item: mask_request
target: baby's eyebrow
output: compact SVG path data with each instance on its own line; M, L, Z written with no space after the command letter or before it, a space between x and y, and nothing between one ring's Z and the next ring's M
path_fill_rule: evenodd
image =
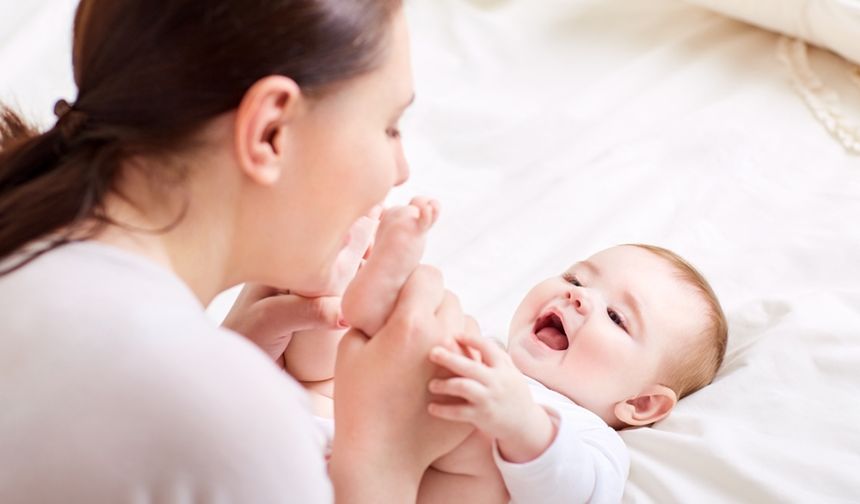
M624 290L622 293L622 300L626 305L630 307L638 333L644 335L644 320L641 307L641 303L638 298L633 293L628 290ZM602 275L602 270L595 264L587 260L584 260L577 263L572 267L581 266L588 270L593 275L599 277Z
M597 276L601 276L601 269L599 268L593 263L587 260L583 260L575 264L574 266L579 265L583 266L587 269L593 274Z

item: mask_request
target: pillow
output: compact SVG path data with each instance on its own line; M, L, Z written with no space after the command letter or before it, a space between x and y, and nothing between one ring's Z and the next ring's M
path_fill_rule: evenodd
M796 37L830 50L856 63L860 62L860 0L687 0L687 1L768 29Z

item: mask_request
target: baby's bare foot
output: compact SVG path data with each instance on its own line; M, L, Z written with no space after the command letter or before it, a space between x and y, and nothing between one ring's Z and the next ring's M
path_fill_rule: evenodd
M372 251L365 265L361 268L343 296L343 314L348 323L369 335L375 334L383 326L394 307L400 288L419 263L423 254L427 232L437 219L439 210L437 201L427 198L416 197L406 206L390 208L383 213Z
M404 280L417 267L423 254L425 242L426 233L435 222L438 215L438 204L433 200L417 197L412 200L409 205L391 208L384 212L381 219L374 244L374 249L365 267L370 267L376 265L386 265L384 270L387 274L404 275Z

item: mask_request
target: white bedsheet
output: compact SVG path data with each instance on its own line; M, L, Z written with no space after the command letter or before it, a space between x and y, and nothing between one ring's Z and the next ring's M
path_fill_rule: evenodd
M405 202L413 193L436 196L444 209L428 243L427 261L442 268L448 284L489 333L502 332L519 300L534 282L601 248L622 242L647 242L670 247L697 264L715 286L730 319L730 343L725 365L713 385L683 400L671 417L652 428L623 432L634 458L625 500L629 502L860 502L860 230L860 159L847 155L814 119L792 88L788 75L776 56L777 36L675 0L410 0L408 10L413 32L417 101L402 125L414 177L391 195L391 202ZM73 98L68 59L69 0L47 0L39 5L0 0L0 100L12 99L46 125L55 98ZM810 54L817 71L854 106L860 103L860 90L846 80L847 66L834 56L816 49ZM221 318L235 292L220 297L210 308L213 317Z

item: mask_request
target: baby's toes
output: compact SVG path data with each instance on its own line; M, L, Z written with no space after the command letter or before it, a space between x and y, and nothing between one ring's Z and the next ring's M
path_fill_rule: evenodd
M439 213L439 205L437 201L432 199L428 199L419 207L420 213L418 221L419 228L423 231L425 231L431 227L437 220Z
M395 206L384 210L381 219L380 218L382 225L387 225L386 227L394 225L400 225L419 218L420 216L420 210L410 205L406 205L404 206Z
M432 199L428 197L422 196L416 196L411 199L409 204L418 208L426 206Z
M429 200L429 205L431 209L432 214L431 225L435 223L439 217L440 209L440 205L438 201L434 199Z
M385 210L382 216L377 233L377 240L384 239L388 235L405 233L410 234L414 232L415 224L420 218L420 210L411 205L393 207Z

